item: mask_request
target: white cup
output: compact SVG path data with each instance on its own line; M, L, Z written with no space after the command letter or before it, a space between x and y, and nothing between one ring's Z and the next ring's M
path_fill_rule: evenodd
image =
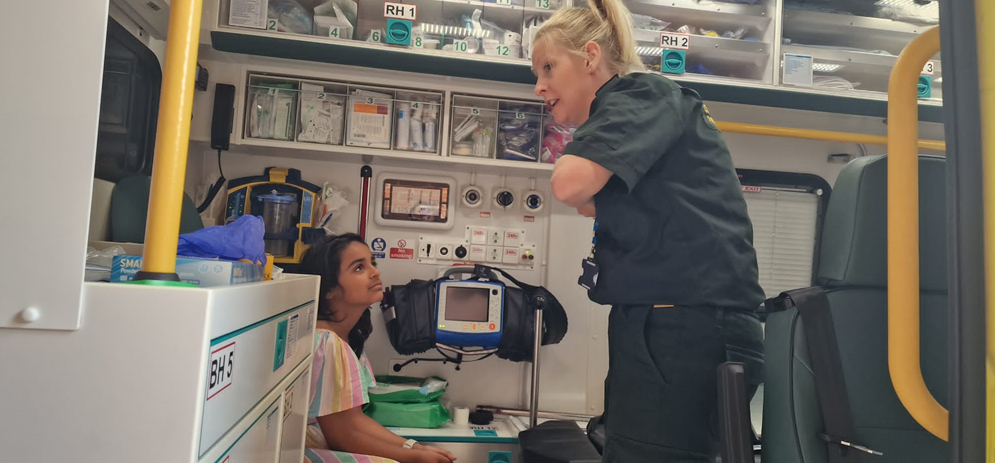
M522 35L516 32L512 31L506 31L503 38L503 45L521 45Z
M453 417L454 424L457 426L468 426L469 413L469 409L466 407L455 407Z

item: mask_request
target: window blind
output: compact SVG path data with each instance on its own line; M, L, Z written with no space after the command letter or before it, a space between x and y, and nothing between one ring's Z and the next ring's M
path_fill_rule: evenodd
M769 188L759 189L747 187L744 192L754 230L754 246L757 253L760 284L768 297L775 297L781 292L811 286L818 219L819 196L806 192Z

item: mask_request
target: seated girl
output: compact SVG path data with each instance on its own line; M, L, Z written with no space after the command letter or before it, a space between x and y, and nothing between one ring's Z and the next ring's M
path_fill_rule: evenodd
M362 408L369 401L368 390L375 385L372 370L362 347L372 330L369 307L383 299L382 283L370 250L359 235L352 234L325 238L311 247L302 260L300 273L320 275L320 286L306 443L305 462L314 463L353 462L450 463L456 460L455 456L443 449L423 445L396 435L365 415Z

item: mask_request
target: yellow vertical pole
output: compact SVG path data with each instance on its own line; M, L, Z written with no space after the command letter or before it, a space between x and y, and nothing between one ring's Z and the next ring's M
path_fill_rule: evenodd
M175 267L189 139L201 18L202 0L173 0L171 4L162 88L160 101L153 168L141 278L149 280L176 280Z
M889 83L888 126L888 211L888 350L889 370L896 393L913 418L931 433L944 440L948 440L949 418L947 410L937 402L928 389L922 376L920 357L920 333L918 165L918 108L916 88L922 68L931 57L940 51L939 27L933 27L916 38L902 51L892 71Z
M985 268L987 346L986 361L986 386L987 390L986 405L987 412L986 425L986 461L990 462L995 461L995 55L995 3L990 0L975 0L975 10L978 56L979 82L979 94L981 122L983 180L983 212ZM965 308L972 311L976 308Z

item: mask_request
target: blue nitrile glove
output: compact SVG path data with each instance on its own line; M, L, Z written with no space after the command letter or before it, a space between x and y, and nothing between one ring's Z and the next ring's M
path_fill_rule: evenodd
M234 260L245 259L258 263L266 263L264 238L265 228L262 217L250 215L244 215L228 225L210 227L179 236L177 255L181 256L205 258L219 258L227 260Z

